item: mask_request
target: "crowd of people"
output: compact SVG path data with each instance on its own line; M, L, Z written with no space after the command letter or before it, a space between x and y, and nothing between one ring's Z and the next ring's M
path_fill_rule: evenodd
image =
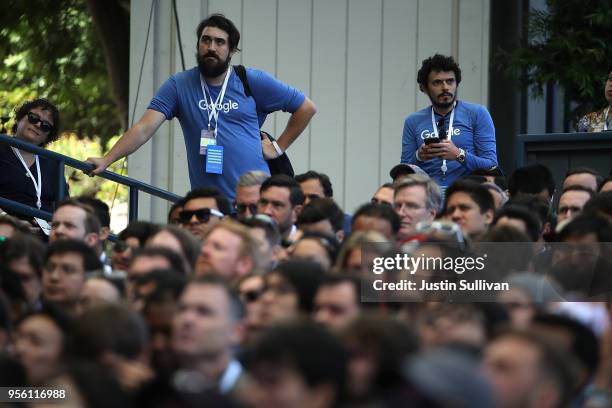
M198 67L168 79L141 120L123 136L106 157L90 159L93 176L146 142L164 120L178 117L185 134L193 189L171 207L165 224L134 220L111 241L109 205L93 197L56 198L57 168L31 152L7 147L0 151L0 195L53 214L50 223L15 213L0 215L0 387L45 387L65 391L64 403L71 406L222 407L608 407L612 405L612 247L612 180L587 167L569 169L558 192L551 170L539 163L518 168L506 177L497 166L494 123L484 107L456 99L462 72L452 58L438 55L425 60L416 80L433 105L408 116L405 122L401 163L390 168L389 180L371 193L371 199L350 215L336 203L331 178L315 169L293 176L277 172L271 176L266 160L279 159L317 110L306 96L263 72L228 65L241 37L232 22L220 15L210 16L198 26ZM59 136L59 112L50 102L40 98L16 109L15 137L42 147ZM372 293L373 282L394 283L411 276L437 288L463 278L473 282L495 278L508 289L486 290L486 302L471 291L457 298L426 290L403 295ZM375 271L381 261L407 258L450 260L455 268L420 266L408 272L406 266L383 275ZM259 130L266 114L278 109L293 113L279 140L260 138ZM483 270L463 272L468 257L476 257L483 244L492 252ZM606 96L612 104L612 79L606 81Z
M9 215L1 215L0 273L0 374L3 386L53 387L67 390L73 404L85 406L231 406L260 407L335 406L608 407L612 376L610 306L611 283L607 242L612 240L612 181L585 167L570 170L554 209L555 182L546 166L533 165L517 169L507 179L495 171L480 171L453 182L443 199L437 182L405 164L392 170L396 180L383 185L350 217L335 203L330 178L314 170L292 177L253 171L241 175L232 203L215 188L196 188L172 206L165 226L142 220L131 222L112 244L108 239L110 215L105 203L88 197L74 197L61 201L53 213L47 244L32 224ZM427 292L413 299L363 299L364 286L371 282L374 257L425 253L464 257L481 242L495 242L503 252L522 242L522 253L503 257L504 280L511 290L497 292L489 301L450 302ZM419 271L431 281L441 278L435 271Z

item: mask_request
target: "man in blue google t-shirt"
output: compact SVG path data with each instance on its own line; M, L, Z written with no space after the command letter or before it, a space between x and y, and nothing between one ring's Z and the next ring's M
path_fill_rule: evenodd
M495 130L490 114L484 106L457 100L458 86L461 80L461 70L453 58L437 54L423 61L417 77L420 90L430 98L432 105L408 116L405 121L403 133L401 163L417 164L444 189L459 178L481 168L489 169L497 166Z
M267 73L259 70L230 65L231 58L239 49L240 34L232 21L220 14L213 14L201 22L197 29L197 67L173 75L162 85L139 121L123 135L108 153L103 158L90 158L86 160L95 166L90 175L94 175L103 171L113 162L132 153L149 140L162 123L175 117L179 119L185 141L191 187L215 187L232 201L238 179L244 172L258 170L270 173L265 160L278 157L289 147L305 128L316 111L315 104L300 91L279 81ZM268 114L280 110L292 113L287 125L277 141L260 140L260 128Z

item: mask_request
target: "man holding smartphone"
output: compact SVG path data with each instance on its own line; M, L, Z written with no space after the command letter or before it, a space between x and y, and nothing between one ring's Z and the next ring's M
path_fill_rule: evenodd
M484 106L457 100L457 91L461 78L461 70L453 58L437 54L423 61L417 77L420 90L429 96L432 105L408 116L405 121L403 133L401 163L417 164L426 172L444 189L458 179L480 168L491 168L497 166L495 130L490 114Z

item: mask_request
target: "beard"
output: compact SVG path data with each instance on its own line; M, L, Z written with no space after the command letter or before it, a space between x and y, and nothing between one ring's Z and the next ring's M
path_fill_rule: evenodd
M455 101L456 99L457 94L445 93L438 95L435 99L430 97L431 102L434 107L439 108L445 109L451 107ZM448 102L440 100L442 96L450 96L450 98Z
M205 55L201 55L198 53L196 57L200 73L206 78L214 78L219 76L226 72L228 68L231 59L229 56L225 61L221 61L216 55L209 53Z

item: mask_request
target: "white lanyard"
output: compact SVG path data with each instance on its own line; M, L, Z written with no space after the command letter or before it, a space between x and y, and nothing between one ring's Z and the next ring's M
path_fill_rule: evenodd
M31 179L35 189L37 197L37 206L39 210L42 206L41 197L42 187L40 166L39 159L38 155L35 155L35 159L37 171L37 182L34 178L29 168L25 162L19 150L13 147L11 147L14 152L19 159L23 166L27 172L27 176Z
M447 135L448 140L451 140L453 132L453 124L455 111L454 110L456 106L457 102L455 101L452 109L449 121L449 125ZM432 104L431 115L432 125L435 136L439 138L437 125L435 119L434 110ZM441 170L444 175L448 169L446 163L446 159L443 159Z
M605 111L604 123L604 127L603 130L606 131L608 130L607 123L608 119L608 115L610 107L611 106L608 106Z
M200 77L201 85L208 112L208 129L212 128L211 127L211 119L214 118L215 122L215 130L214 128L215 137L217 136L218 120L219 111L220 111L231 72L231 66L229 66L227 71L225 77L220 93L219 93L215 102L212 101L212 95L205 81L201 74ZM207 93L210 98L210 103L209 103Z

